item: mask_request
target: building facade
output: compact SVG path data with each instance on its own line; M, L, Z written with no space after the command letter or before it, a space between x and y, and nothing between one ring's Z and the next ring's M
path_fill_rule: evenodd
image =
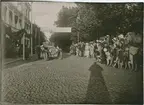
M26 29L27 33L30 34L31 30L31 20L30 22L31 18L30 20L31 8L31 4L27 2L2 2L2 19L4 22L4 23L6 26L7 27L11 28L12 32L14 32L18 31L22 29ZM25 39L26 44L30 46L30 39L26 38ZM9 36L10 35L6 35L8 39ZM22 38L21 42L22 44L22 40L23 40Z
M41 30L36 24L32 24L32 20L31 22L32 16L31 17L32 11L32 7L31 3L27 2L2 2L2 19L5 27L5 31L4 35L5 39L5 51L9 53L5 55L9 55L11 54L11 50L17 49L17 45L21 48L21 57L22 55L24 59L25 46L24 48L25 44L30 50L31 48L31 53L33 52L34 54L35 50L35 46L38 45L42 44L42 42L46 39L44 34ZM20 42L20 44L15 45L14 44L12 48L8 45L10 45L12 46L11 38L12 39L14 38L11 36L17 37L15 38L20 37L21 39L18 38L18 42ZM24 37L26 38L23 38L22 35L19 34L19 31L23 30L24 28L27 32L29 34ZM15 32L17 33L16 35L12 34L14 32L15 34ZM17 42L17 38L16 41ZM19 36L16 36L17 35ZM24 40L25 39L25 42Z

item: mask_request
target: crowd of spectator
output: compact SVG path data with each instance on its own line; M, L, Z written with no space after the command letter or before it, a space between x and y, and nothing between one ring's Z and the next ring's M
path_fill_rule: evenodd
M143 52L142 43L142 39L141 35L137 34L133 32L130 32L125 35L121 34L117 36L112 38L110 35L107 35L103 37L98 40L87 42L83 42L75 43L75 44L73 43L70 48L70 53L77 56L84 57L95 58L97 62L99 62L110 66L119 68L130 69L135 71L140 70L143 64L142 63Z

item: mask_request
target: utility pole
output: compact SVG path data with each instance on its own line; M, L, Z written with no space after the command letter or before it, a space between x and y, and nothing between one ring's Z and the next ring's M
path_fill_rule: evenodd
M4 23L2 17L2 15L0 15L0 59L1 63L0 66L2 71L4 64L4 50L6 46L4 44L5 36L4 38L5 34L5 30ZM0 14L4 13L2 12L3 10L2 6L2 2L0 2ZM0 76L0 78L1 78L1 77Z
M79 12L78 10L78 15L76 20L77 26L77 28L79 23L80 17ZM78 27L77 36L77 40L79 43L79 36L80 38L79 33L79 29Z
M25 60L25 34L24 32L22 40L23 48L23 60ZM24 13L25 14L23 10L22 12L23 16L22 14L22 28L25 29L25 17ZM24 9L24 6L23 7Z
M79 43L79 30L77 33L77 40Z
M23 35L23 60L25 60L25 32Z
M3 70L4 62L3 62L3 59L4 59L4 25L3 24L2 16L3 15L2 12L3 10L2 10L2 2L0 2L0 13L1 15L0 15L0 61L1 63L0 63L0 69L1 71L0 71L0 78L2 80L2 70ZM2 93L0 97L2 99ZM2 86L0 88L1 90L3 89L1 88ZM1 81L2 82L2 81ZM1 91L2 92L2 91ZM1 101L2 101L2 100Z
M31 2L31 56L33 56L33 30L32 17L32 11L33 13L32 8L32 3L34 2Z
M41 37L40 39L41 31L39 27L39 45L41 45Z
M34 29L34 33L35 39L34 37L35 41L34 39L35 43L34 41L35 45L38 45L37 40L37 27L33 27ZM34 20L34 24L35 26L35 22Z

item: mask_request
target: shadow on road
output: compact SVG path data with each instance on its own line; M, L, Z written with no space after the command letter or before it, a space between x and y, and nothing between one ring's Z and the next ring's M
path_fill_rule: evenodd
M135 104L140 105L140 104L142 105L143 103L143 72L139 71L140 72L134 72L137 74L131 76L134 76L131 78L135 78L133 80L129 79L131 80L128 82L132 83L127 90L126 87L125 89L121 89L119 93L119 97L118 100L115 101L115 103L122 104L126 103L131 104Z
M63 53L62 58L63 59L70 57L71 55L67 53ZM59 59L59 57L57 58L49 57L48 61L56 59Z
M131 104L141 104L142 105L143 101L143 94L142 93L137 95L135 94L131 94L133 93L128 91L124 91L119 94L119 99L114 103L122 104L126 103ZM137 91L137 90L136 89L136 91Z
M86 97L86 103L93 104L91 103L95 104L99 104L104 103L102 104L107 103L112 103L110 96L110 95L106 86L104 79L102 75L102 71L103 69L95 62L89 69L91 73L90 76L88 87Z

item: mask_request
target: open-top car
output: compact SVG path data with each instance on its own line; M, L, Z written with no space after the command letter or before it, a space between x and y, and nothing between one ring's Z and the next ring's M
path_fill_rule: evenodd
M59 47L57 47L50 45L46 42L43 42L43 46L45 54L46 54L46 58L45 59L49 60L51 58L59 58L61 51Z
M48 47L47 51L48 53L48 57L51 58L58 58L59 56L59 49L53 46L48 46L47 49Z

